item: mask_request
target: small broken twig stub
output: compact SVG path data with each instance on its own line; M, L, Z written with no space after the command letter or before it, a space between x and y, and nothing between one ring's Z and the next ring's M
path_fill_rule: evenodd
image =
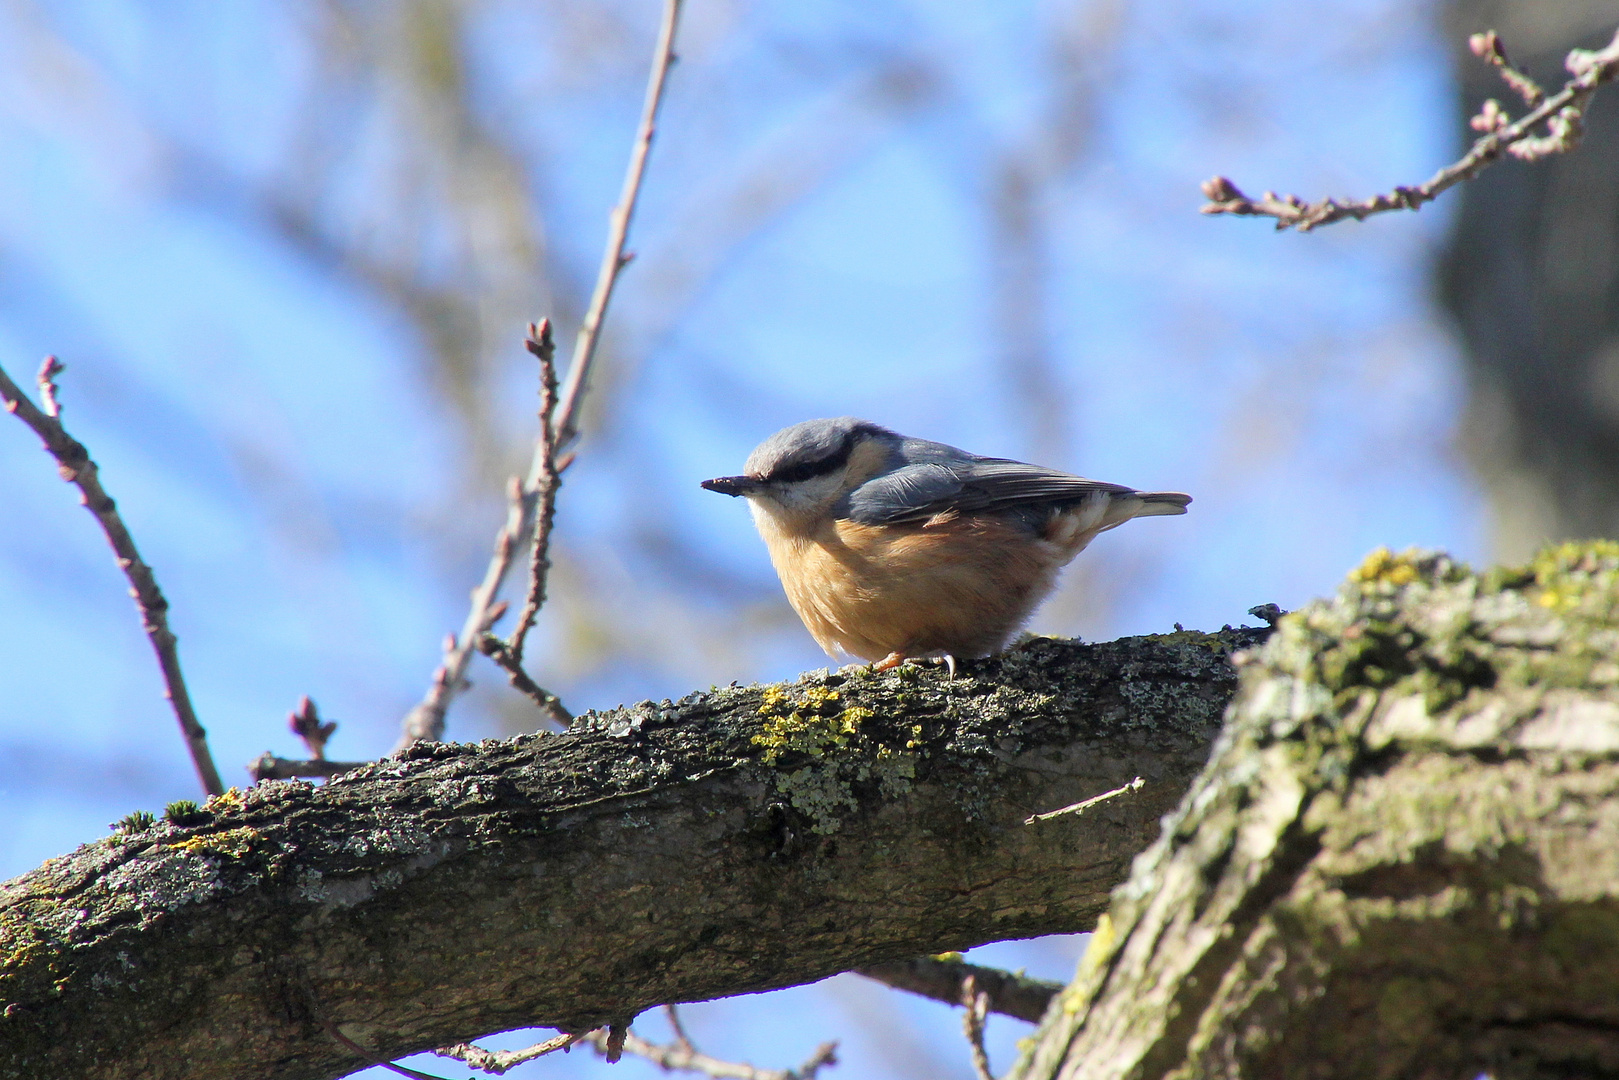
M98 468L83 445L67 433L61 421L54 379L64 367L53 355L42 363L37 379L44 406L42 411L0 368L0 397L6 409L35 432L57 463L61 477L79 488L82 502L100 524L127 579L145 631L157 657L165 689L202 786L210 796L222 794L225 790L207 744L206 732L198 720L181 670L176 638L167 621L168 602L158 586L152 569L141 559L133 538L113 502L100 483Z
M280 758L271 752L267 751L248 765L248 770L255 782L301 778L331 778L361 767L369 762L355 761L334 761L323 758L304 760Z
M1397 186L1390 192L1354 202L1328 198L1310 204L1296 196L1266 192L1257 199L1247 196L1228 178L1216 175L1201 186L1208 201L1201 209L1201 213L1275 218L1277 230L1294 228L1302 232L1349 218L1359 220L1391 210L1416 209L1507 155L1527 162L1575 148L1583 132L1583 115L1597 88L1619 74L1619 31L1602 50L1572 50L1565 61L1572 78L1555 94L1547 96L1537 84L1509 63L1499 37L1492 31L1470 38L1472 51L1496 68L1507 85L1523 99L1531 111L1515 122L1496 100L1488 100L1470 126L1484 133L1461 159L1441 169L1419 186ZM1544 124L1544 134L1535 133Z
M1138 791L1145 783L1142 777L1138 776L1124 785L1053 811L1032 815L1025 819L1025 825L1068 815L1079 815L1091 807L1112 799Z
M461 1061L470 1068L494 1075L502 1075L516 1066L560 1050L565 1051L571 1046L585 1038L588 1033L563 1033L542 1042L514 1051L493 1051L471 1044L462 1043L434 1050L436 1055Z

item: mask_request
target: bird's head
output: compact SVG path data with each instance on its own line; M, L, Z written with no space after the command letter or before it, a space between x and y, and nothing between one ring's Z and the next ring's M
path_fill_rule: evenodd
M746 460L744 475L705 480L701 487L725 494L747 498L757 514L764 513L784 524L802 527L832 512L850 491L889 466L902 437L875 424L849 417L805 421L782 430L762 442Z

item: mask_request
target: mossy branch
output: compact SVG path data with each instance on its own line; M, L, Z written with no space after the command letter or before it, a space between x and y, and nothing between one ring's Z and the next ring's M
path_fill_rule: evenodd
M1133 638L1095 646L1039 639L994 660L969 663L954 681L929 668L811 674L790 685L723 689L581 717L567 733L469 745L425 743L319 786L275 781L106 837L0 887L0 1077L333 1078L366 1064L329 1030L385 1059L527 1025L579 1030L627 1020L648 1007L804 983L841 971L1007 938L1087 929L1203 764L1237 680L1229 656L1263 638L1262 630ZM1147 781L1138 794L1030 826L1024 819L1118 787L1139 775Z
M1243 670L1241 689L1210 764L1114 901L1059 1009L1053 1009L1011 1080L1192 1076L1491 1077L1612 1076L1619 1066L1619 544L1604 542L1550 548L1527 568L1477 574L1441 555L1378 553L1354 573L1338 597L1292 614Z

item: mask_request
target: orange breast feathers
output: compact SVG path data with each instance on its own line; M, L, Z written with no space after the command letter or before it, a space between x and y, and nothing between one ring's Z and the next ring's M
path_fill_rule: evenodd
M1040 537L1010 515L987 513L939 516L926 523L876 526L825 518L807 533L795 533L764 514L757 521L789 600L815 639L829 653L876 660L893 655L982 657L1002 648L1053 586L1058 571L1096 534L1090 529L1082 542L1057 514Z

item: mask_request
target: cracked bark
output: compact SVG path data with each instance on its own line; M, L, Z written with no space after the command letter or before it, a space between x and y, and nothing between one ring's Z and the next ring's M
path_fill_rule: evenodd
M1060 996L1010 1080L1186 1077L1586 1077L1619 1075L1619 544L1604 542L1548 550L1525 570L1475 574L1441 556L1373 556L1336 597L1289 616L1250 664L1210 763L1100 923L1074 983Z
M581 717L568 733L470 745L424 744L318 787L281 781L214 799L196 820L103 838L0 887L0 1077L54 1075L93 1078L336 1077L366 1064L326 1034L325 1023L384 1059L530 1024L580 1030L657 1005L784 987L856 968L1000 939L1088 929L1203 764L1235 683L1229 653L1260 641L1264 631L1187 632L1094 645L1040 639L946 681L933 671L819 673L782 686L735 688ZM1146 787L1077 814L1025 826L1025 818L1117 787L1140 775Z

